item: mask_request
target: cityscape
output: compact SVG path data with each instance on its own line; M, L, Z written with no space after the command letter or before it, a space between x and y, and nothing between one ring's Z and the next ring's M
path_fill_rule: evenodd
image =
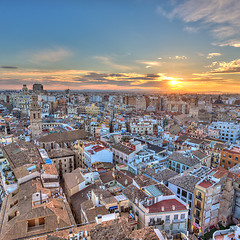
M5 0L1 4L0 24L1 28L0 49L0 240L19 240L24 239L49 240L240 240L240 68L240 2L236 0L172 0L168 1L150 0L136 0L42 1L12 0L11 4Z

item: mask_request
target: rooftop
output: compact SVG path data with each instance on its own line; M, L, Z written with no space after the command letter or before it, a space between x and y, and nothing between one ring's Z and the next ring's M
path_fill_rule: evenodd
M150 206L146 206L147 209L149 209L149 213L165 212L176 211L187 210L187 207L179 201L176 199L166 199L168 200L163 200Z
M49 134L38 139L38 142L55 142L59 143L66 142L74 142L77 140L83 139L87 139L91 136L87 132L81 129L77 130L67 131L62 132L54 133Z
M23 165L28 164L43 164L44 162L39 152L37 146L30 142L21 141L17 141L19 142L14 142L5 146L2 147L4 155L5 155L12 169L23 166Z

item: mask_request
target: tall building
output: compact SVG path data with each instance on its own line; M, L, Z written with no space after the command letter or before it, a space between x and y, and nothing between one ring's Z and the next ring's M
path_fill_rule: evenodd
M23 84L22 90L23 94L27 94L28 93L28 89L26 84Z
M32 99L32 103L30 109L30 122L31 132L32 140L38 139L42 134L42 122L41 113L41 109L38 103L38 96L33 96Z
M39 92L41 92L39 93L43 92L43 85L41 84L33 84L33 92L36 92L34 93Z

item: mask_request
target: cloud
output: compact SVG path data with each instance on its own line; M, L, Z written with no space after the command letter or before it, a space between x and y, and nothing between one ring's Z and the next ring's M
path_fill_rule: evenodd
M5 69L17 69L19 67L13 66L0 66L0 68Z
M194 33L198 32L198 28L194 27L185 27L184 30L191 33Z
M73 55L73 53L69 50L61 47L57 47L53 49L47 49L35 52L35 54L34 52L30 58L30 62L38 64L40 63L49 62L58 62Z
M144 74L132 73L107 73L94 71L76 70L60 70L56 71L50 70L44 70L32 69L24 70L20 70L12 71L7 70L4 72L1 71L0 76L0 86L3 88L8 88L16 89L16 87L21 88L22 84L32 85L34 83L40 83L47 87L45 89L64 89L67 87L71 87L75 89L104 89L108 90L113 89L122 89L120 90L129 89L145 89L164 88L166 92L170 88L168 82L176 78L174 78L163 73Z
M184 60L188 58L185 56L175 56L173 57L169 57L169 59L182 60Z
M213 43L213 45L218 45L222 47L226 46L239 47L240 47L240 39L238 40L231 40L219 43Z
M94 56L94 58L98 60L103 63L103 64L108 66L112 68L112 69L124 71L127 70L131 70L132 68L131 66L123 65L115 63L115 62L111 57L101 56Z
M239 75L240 71L240 59L236 59L238 60L229 61L231 62L227 62L221 61L223 62L216 62L212 63L211 67L212 66L216 66L218 67L214 69L210 72L213 73L238 73Z
M150 61L138 60L135 62L145 65L145 68L149 68L158 67L162 66L163 63L158 61ZM158 58L159 60L162 58Z
M195 23L198 27L203 25L208 28L216 39L221 42L215 43L220 46L225 46L227 45L235 47L240 47L239 40L240 42L240 35L239 31L240 25L240 15L239 11L240 7L240 0L199 0L187 0L183 1L178 1L181 3L174 7L172 11L167 13L166 11L160 8L159 13L163 15L168 17L169 19L178 18L182 19L185 23ZM190 27L186 27L185 30L195 30ZM233 40L239 42L236 44L232 44Z
M210 59L217 56L221 56L223 54L219 53L210 53L207 55L207 59Z

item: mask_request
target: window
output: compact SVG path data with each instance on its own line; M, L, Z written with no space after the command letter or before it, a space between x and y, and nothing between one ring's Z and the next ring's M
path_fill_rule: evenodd
M192 195L193 194L189 193L189 200L192 200Z
M235 160L238 161L238 157L235 157Z
M174 220L178 220L178 214L175 214L174 216Z
M223 158L222 162L225 163L225 160Z
M201 192L198 192L198 196L197 196L200 200L202 196Z
M187 192L183 190L182 191L182 196L186 198L187 198Z
M231 158L231 155L229 155L228 158Z
M180 188L177 188L177 194L180 194Z
M181 219L185 219L185 214L181 214Z
M170 215L166 215L166 222L170 222Z
M229 166L231 163L229 160L228 162Z

